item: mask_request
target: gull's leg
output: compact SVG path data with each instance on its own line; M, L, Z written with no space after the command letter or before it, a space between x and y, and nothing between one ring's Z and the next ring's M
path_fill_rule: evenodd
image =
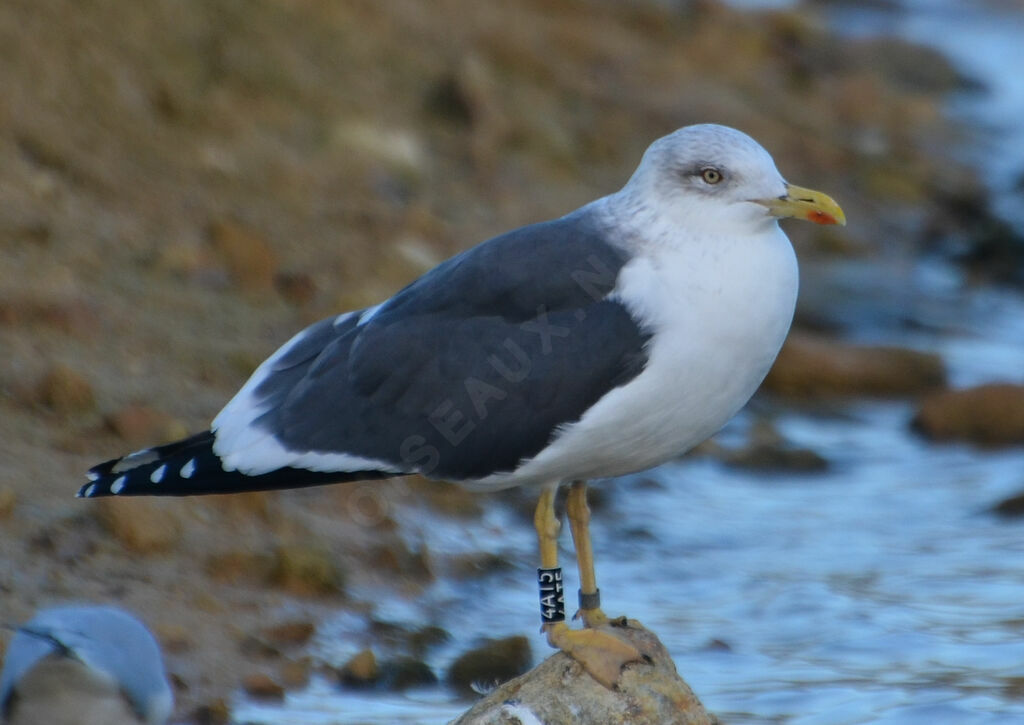
M535 525L538 535L541 558L541 567L538 571L541 601L542 629L546 634L550 645L566 653L581 664L587 672L603 685L611 689L618 680L625 663L642 660L642 656L636 648L606 632L594 629L570 630L564 619L561 570L557 565L557 537L561 526L554 512L554 501L558 486L551 485L543 490L535 512Z
M593 554L589 529L590 511L586 497L587 487L585 481L575 481L571 486L567 501L567 513L577 558L578 569L580 577L579 600L579 616L587 627L597 627L608 623L608 618L600 608L600 592L596 583Z

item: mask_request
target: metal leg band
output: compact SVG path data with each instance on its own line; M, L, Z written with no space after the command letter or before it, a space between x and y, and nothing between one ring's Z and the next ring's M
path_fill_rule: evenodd
M585 593L580 590L578 593L579 601L579 608L582 610L588 610L599 609L601 605L600 590L598 589L591 593Z

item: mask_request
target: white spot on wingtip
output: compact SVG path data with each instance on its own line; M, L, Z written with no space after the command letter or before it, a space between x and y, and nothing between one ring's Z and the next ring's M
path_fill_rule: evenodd
M163 478L166 471L166 464L163 464L156 469L151 473L150 478L151 482L156 483L161 482Z
M86 475L87 475L87 480L94 482L100 478L100 474L92 471L88 471Z
M89 485L80 493L80 497L91 497L95 492L96 486L94 483Z
M190 478L194 475L196 468L196 460L193 458L184 464L180 470L180 477L186 479Z
M121 476L116 479L110 488L111 493L116 495L120 493L124 489L125 481L125 476Z

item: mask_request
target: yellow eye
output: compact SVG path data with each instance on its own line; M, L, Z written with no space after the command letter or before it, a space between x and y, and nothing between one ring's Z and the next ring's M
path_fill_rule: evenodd
M705 183L712 185L717 184L721 181L723 177L721 172L717 169L713 167L707 167L701 170L701 177Z

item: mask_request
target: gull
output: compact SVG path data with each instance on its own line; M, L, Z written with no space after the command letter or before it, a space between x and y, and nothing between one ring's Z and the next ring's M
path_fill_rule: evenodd
M0 724L13 725L164 725L173 710L173 696L165 674L159 647L151 634L139 620L122 610L107 606L71 605L40 610L32 620L17 628L8 648L0 678Z
M265 361L204 431L181 441L139 451L92 468L79 496L188 495L289 488L416 474L486 491L528 485L540 494L534 521L539 541L542 626L551 645L568 653L602 684L613 687L625 664L643 659L637 649L616 636L600 606L589 529L586 481L649 469L679 455L718 431L752 396L770 368L790 328L797 295L798 273L795 252L777 220L791 216L823 224L845 224L843 212L830 196L785 182L768 152L747 134L719 124L686 126L652 143L625 187L560 218L519 228L484 242L448 260L376 306L329 317L299 332ZM562 573L557 563L555 495L568 484L567 514L577 553L581 630L565 623Z

